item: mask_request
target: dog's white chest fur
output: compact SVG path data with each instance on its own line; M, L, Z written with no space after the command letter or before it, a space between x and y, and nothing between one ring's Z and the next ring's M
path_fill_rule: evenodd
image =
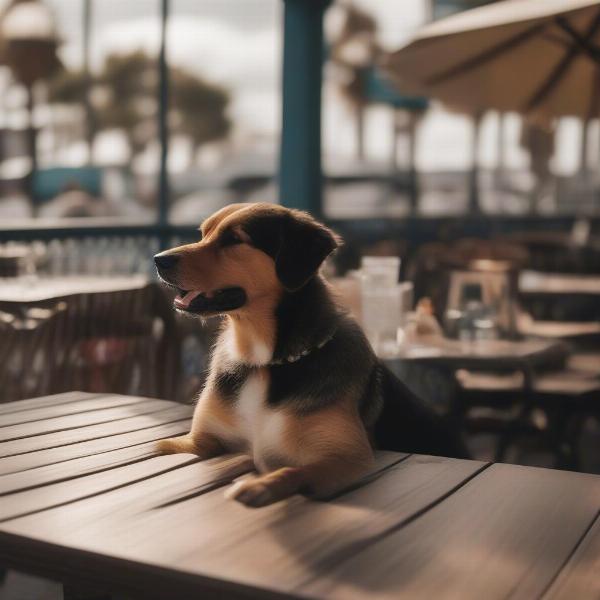
M267 470L273 467L278 460L283 454L282 446L284 425L284 417L282 413L272 408L267 404L268 378L260 372L250 375L241 388L235 404L235 415L238 433L247 447L252 456L256 466L260 470Z

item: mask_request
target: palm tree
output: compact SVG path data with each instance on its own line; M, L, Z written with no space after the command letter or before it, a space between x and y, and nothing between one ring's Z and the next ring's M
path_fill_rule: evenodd
M84 99L89 96L94 115L88 134L88 143L92 144L95 137L100 131L119 129L125 134L133 157L143 151L149 142L156 138L157 84L157 61L143 52L139 51L127 54L114 54L107 57L101 70L95 77L88 76L85 71L65 71L52 81L49 90L49 101L53 103L76 104L84 105ZM184 135L191 141L194 152L203 144L226 137L231 126L226 113L229 100L228 91L178 67L170 67L171 91L169 123L171 133ZM91 87L92 94L88 95Z
M9 67L16 81L24 86L26 93L26 107L28 114L28 146L31 162L31 174L35 173L37 166L37 134L33 118L35 104L34 87L39 81L46 81L62 67L57 54L59 42L54 16L48 7L39 0L12 0L0 16L0 36L1 44L0 61Z

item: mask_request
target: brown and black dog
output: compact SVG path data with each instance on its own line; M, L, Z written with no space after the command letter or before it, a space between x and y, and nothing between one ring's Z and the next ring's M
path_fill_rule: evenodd
M250 506L262 506L301 492L324 498L364 474L373 461L373 448L451 456L466 456L462 443L378 361L359 326L334 300L328 285L317 272L323 261L341 242L333 232L303 212L268 204L233 204L217 212L201 225L202 240L158 254L154 259L161 279L180 291L174 302L176 309L201 316L226 315L215 347L207 380L196 407L189 435L161 441L158 448L164 453L187 452L207 458L232 450L250 453L259 475L233 484L226 495Z

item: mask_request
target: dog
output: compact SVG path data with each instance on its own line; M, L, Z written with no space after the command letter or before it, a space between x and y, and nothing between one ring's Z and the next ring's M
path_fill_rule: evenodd
M251 454L258 475L233 483L225 495L252 507L264 506L300 492L320 498L331 496L367 472L374 462L373 449L380 449L459 457L468 456L460 440L377 359L359 325L341 308L319 270L323 262L341 243L339 236L306 213L274 204L230 204L207 219L201 226L202 240L157 254L154 259L160 279L178 291L173 304L178 311L202 317L224 315L223 326L213 352L208 377L196 407L189 435L159 441L160 453L193 453L204 459L235 450Z

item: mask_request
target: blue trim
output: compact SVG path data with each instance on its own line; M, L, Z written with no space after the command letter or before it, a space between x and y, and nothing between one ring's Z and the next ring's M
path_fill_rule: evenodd
M169 77L166 50L167 25L169 16L169 0L161 0L161 31L159 61L159 99L158 122L160 149L160 163L158 191L157 223L159 228L163 228L168 224L169 202L170 193L169 188L168 163L168 144L169 140L168 121L169 99ZM160 236L161 248L166 248L168 241L166 237Z
M429 106L429 101L426 97L404 95L400 93L381 70L372 65L366 69L364 74L366 85L366 92L368 99L372 102L388 104L398 109L403 109L411 111L425 111Z

